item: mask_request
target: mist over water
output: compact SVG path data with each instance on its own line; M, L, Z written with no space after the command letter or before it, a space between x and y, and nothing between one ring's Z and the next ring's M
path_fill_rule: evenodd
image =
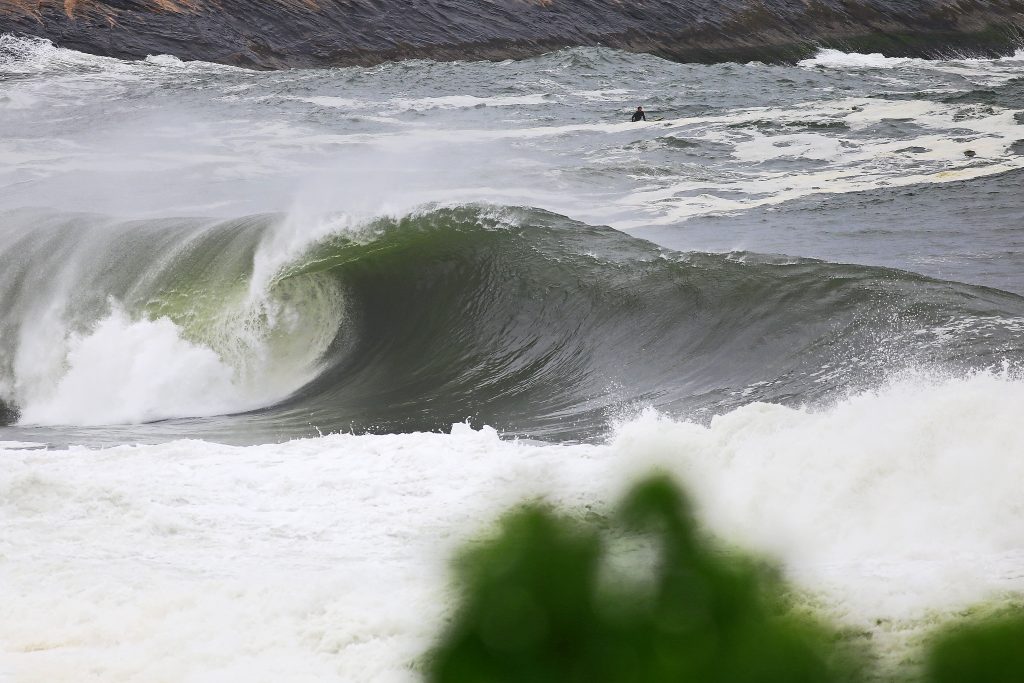
M481 521L528 495L544 495L571 508L610 501L651 466L667 469L689 487L711 532L777 558L815 606L876 638L894 662L941 616L983 598L1009 599L1020 591L1022 438L1015 422L1024 398L1024 247L1022 57L928 61L826 51L798 65L689 65L602 49L572 49L516 63L400 62L372 68L255 72L158 56L137 63L101 58L0 36L0 425L0 597L13 616L0 626L0 678L74 680L87 669L103 680L416 680L411 667L445 613L444 561ZM648 112L648 123L627 123L638 103Z

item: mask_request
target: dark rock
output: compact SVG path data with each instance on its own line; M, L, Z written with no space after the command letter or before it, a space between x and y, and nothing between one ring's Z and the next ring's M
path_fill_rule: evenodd
M402 58L467 59L498 59L527 57L562 47L600 45L653 54L680 61L790 61L808 56L821 46L850 50L882 52L891 56L930 56L968 52L991 55L1013 49L1024 26L1024 0L629 0L335 0L51 0L0 0L0 32L45 37L62 47L122 58L141 58L156 53L257 68L369 64Z
M0 400L0 426L7 426L16 423L20 416L20 411L13 405Z

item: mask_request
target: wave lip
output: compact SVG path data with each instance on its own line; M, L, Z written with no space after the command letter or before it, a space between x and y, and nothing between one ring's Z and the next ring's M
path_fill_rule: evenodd
M376 63L403 58L466 59L502 59L530 56L568 46L603 46L650 53L680 61L790 61L811 55L819 46L882 52L895 56L933 56L962 48L991 56L1013 48L1024 19L1023 0L981 0L966 5L948 0L901 2L824 0L810 6L801 0L774 1L770 9L758 3L720 0L711 4L660 0L628 5L602 0L558 0L551 2L504 0L486 3L427 0L411 6L398 0L369 4L332 0L312 4L283 0L256 5L238 0L173 3L151 0L126 5L112 0L42 1L9 0L0 4L0 32L49 38L64 47L121 58L141 59L154 54L259 68Z

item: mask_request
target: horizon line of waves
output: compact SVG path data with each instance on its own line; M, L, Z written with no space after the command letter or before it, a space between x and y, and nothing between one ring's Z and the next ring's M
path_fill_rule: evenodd
M174 55L155 53L140 59L124 59L84 52L56 45L52 39L36 36L0 33L0 68L31 73L54 67L95 69L104 67L119 70L135 65L176 69L260 73L241 67L198 60L184 60ZM1015 48L1014 52L1000 57L978 56L969 52L951 51L944 55L926 58L910 57L889 57L879 53L848 52L833 48L820 48L814 56L796 62L796 66L834 68L894 68L906 66L932 67L949 63L991 65L1024 61L1024 48ZM521 59L496 62L496 66L538 61L552 61L564 68L593 67L602 64L611 64L621 59L670 65L680 63L647 53L637 53L601 46L567 46L550 52ZM371 67L341 67L371 72L392 67L403 68L437 61L429 59L396 60ZM756 59L748 65L762 65ZM318 71L324 68L312 67L308 71ZM445 63L458 64L464 63L456 60Z

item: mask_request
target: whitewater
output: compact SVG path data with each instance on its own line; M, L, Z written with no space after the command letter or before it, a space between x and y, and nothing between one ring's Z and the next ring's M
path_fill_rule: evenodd
M912 666L930 629L973 605L1018 603L1024 586L1024 435L1017 422L1024 402L1024 198L1024 52L997 58L898 59L825 50L798 65L681 64L605 49L570 49L527 60L491 63L410 61L365 68L257 72L160 56L134 62L85 55L37 41L0 35L0 605L0 681L411 681L454 604L447 568L453 554L511 505L539 497L580 515L611 506L631 484L654 469L670 472L693 496L701 523L716 537L777 561L806 606L872 640L884 667ZM631 125L628 114L641 103L652 121Z

